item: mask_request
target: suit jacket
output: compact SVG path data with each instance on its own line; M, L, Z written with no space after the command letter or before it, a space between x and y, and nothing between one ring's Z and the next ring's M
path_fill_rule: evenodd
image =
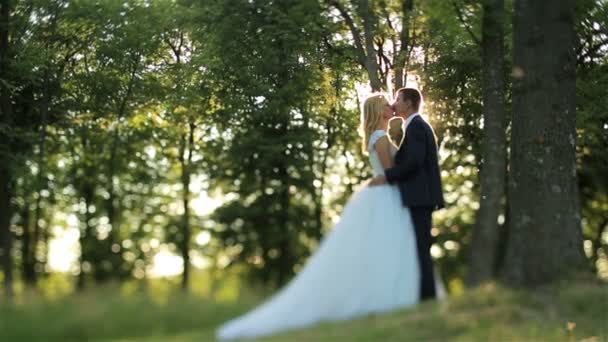
M404 139L395 157L395 166L384 171L388 183L397 185L400 191L403 205L410 207L425 207L433 209L444 208L444 202L438 157L438 149L434 133L430 125L419 116L415 116L407 126Z

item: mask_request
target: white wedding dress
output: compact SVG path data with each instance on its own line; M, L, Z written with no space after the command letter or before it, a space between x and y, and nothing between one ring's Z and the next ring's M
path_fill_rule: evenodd
M363 188L352 196L345 207L339 221L321 242L319 248L310 258L305 266L287 286L252 311L221 326L217 332L217 337L222 340L254 338L312 325L322 321L346 320L372 313L383 312L418 304L420 280L415 233L408 208L403 207L397 186L383 185ZM374 147L379 138L387 134L379 129L371 135L368 148L370 162L375 175L382 175L384 171Z

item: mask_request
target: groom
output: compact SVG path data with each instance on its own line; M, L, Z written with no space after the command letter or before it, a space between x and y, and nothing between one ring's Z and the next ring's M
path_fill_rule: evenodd
M401 88L397 92L393 107L395 114L404 120L404 138L395 158L395 166L385 170L385 175L374 177L368 185L393 184L398 186L400 191L403 205L409 207L416 232L416 236L421 278L420 296L422 300L436 298L435 283L430 248L433 242L431 234L432 218L432 212L437 209L442 208L444 204L437 151L437 143L431 126L418 113L422 99L420 92L413 88Z

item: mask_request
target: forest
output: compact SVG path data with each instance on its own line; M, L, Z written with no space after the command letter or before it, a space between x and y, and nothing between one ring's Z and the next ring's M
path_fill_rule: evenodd
M121 302L103 291L157 297L175 293L177 304L196 313L228 318L245 308L222 303L252 303L290 282L336 223L349 198L372 176L367 155L362 153L359 129L362 101L373 92L386 92L390 98L402 86L419 88L424 97L424 111L437 136L446 208L434 213L432 257L451 297L458 298L493 285L527 294L557 284L574 284L573 295L587 291L608 302L608 5L604 0L275 0L0 0L0 280L0 317L15 317L0 325L0 337L64 339L121 338L65 323L66 331L43 329L38 334L10 326L20 318L43 326L47 320L27 312L34 301L51 312L76 298L105 298L119 307ZM68 316L74 316L88 304L76 301ZM579 322L579 328L597 336L599 330ZM597 308L591 316L599 322L608 317ZM178 318L190 330L195 318ZM326 336L316 332L302 337L303 341ZM574 328L569 327L555 339L570 336ZM145 328L132 328L134 335L145 336ZM175 335L182 325L161 332ZM488 335L472 335L469 339L484 339Z

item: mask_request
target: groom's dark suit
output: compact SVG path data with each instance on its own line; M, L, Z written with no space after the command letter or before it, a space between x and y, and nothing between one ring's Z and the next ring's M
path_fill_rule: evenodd
M386 179L388 183L397 185L400 190L403 205L409 207L416 233L421 279L420 298L424 299L436 297L432 260L430 254L430 250L433 240L431 235L432 211L443 207L444 203L437 152L437 143L431 126L418 115L413 117L406 128L404 139L395 157L395 167L385 170Z

